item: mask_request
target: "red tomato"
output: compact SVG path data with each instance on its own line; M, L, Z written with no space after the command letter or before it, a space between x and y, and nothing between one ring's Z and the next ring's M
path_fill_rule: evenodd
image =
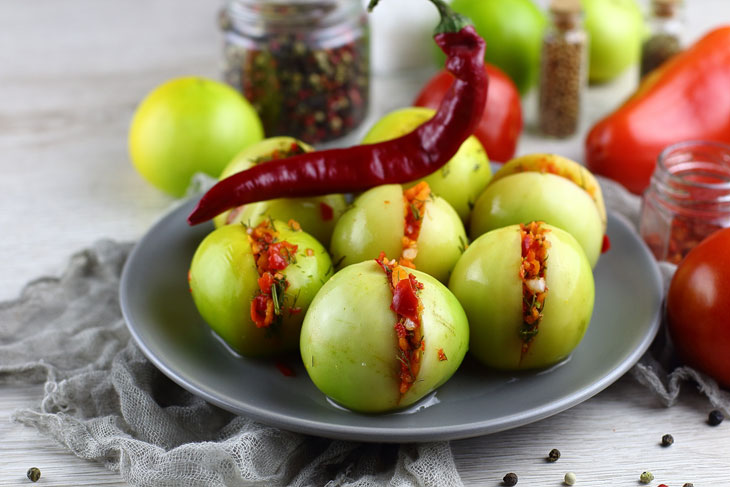
M730 299L730 228L715 232L690 251L680 263L670 285L667 301L667 313L669 329L678 355L687 364L711 376L725 387L730 387L730 315L727 310Z
M474 134L480 141L486 150L490 160L504 162L512 158L516 150L517 142L523 126L522 114L519 93L513 81L503 72L493 65L487 64L485 66L489 79L487 103L481 121ZM440 70L423 88L414 101L414 105L433 108L437 108L453 82L453 76L445 70Z

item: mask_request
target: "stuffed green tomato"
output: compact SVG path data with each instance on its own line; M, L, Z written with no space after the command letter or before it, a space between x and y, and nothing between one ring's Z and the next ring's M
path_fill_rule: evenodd
M458 368L468 348L469 332L467 320L461 305L444 285L425 273L403 267L382 255L376 260L370 260L349 266L340 271L325 284L312 302L302 326L300 348L303 363L312 381L322 392L341 405L354 411L374 413L402 408L414 403L447 381Z
M486 188L476 201L470 220L470 236L472 240L491 230L509 225L539 220L558 227L572 234L582 246L591 265L595 266L606 243L606 211L600 187L596 179L588 170L571 160L552 154L532 154L513 159L498 170Z
M366 260L377 258L381 251L397 258L400 264L410 268L416 268L431 275L442 282L446 282L450 272L466 246L467 240L465 229L456 211L443 199L432 194L427 183L423 181L405 190L399 185L385 185L376 187L361 194L338 221L334 230L330 248L333 260L339 268Z
M477 138L473 135L467 138L456 153L443 167L422 179L403 185L407 188L414 185L420 181L426 181L429 185L434 194L444 199L455 209L462 221L466 222L476 199L488 183L491 177L491 170L486 152ZM435 110L421 107L409 107L393 111L382 118L373 126L363 139L362 144L369 144L394 139L409 132L433 117Z
M249 225L255 225L265 219L272 218L287 222L292 219L299 223L304 230L319 240L326 248L329 244L331 235L337 220L344 211L346 204L343 194L333 194L318 197L296 198L282 198L246 204L226 211L212 219L217 228L227 224L242 223ZM248 147L235 156L222 172L219 179L222 180L234 174L260 164L312 151L312 147L294 138L281 136L269 138Z
M486 233L472 243L454 268L448 286L465 309L470 325L470 351L480 361L490 367L506 370L537 369L556 364L567 357L579 343L587 330L593 310L595 289L592 270L582 248L570 234L556 227L540 222L507 226Z
M309 304L326 279L332 275L332 262L323 246L312 236L302 231L295 222L286 223L272 220L265 220L254 228L240 224L223 226L210 233L199 245L193 257L189 273L190 290L197 309L208 324L235 352L248 357L266 357L293 351L298 348L300 327Z

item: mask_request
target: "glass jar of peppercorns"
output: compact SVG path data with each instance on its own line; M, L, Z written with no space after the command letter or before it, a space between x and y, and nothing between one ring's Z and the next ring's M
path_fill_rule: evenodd
M345 135L357 127L366 115L369 96L369 41L367 16L360 0L229 0L221 13L221 27L225 35L224 76L227 82L238 90L253 104L260 116L267 136L284 135L292 136L313 144L329 141Z
M694 247L713 232L725 227L730 227L730 146L722 143L705 141L688 141L669 146L660 155L648 189L643 195L640 223L640 233L657 259L677 264Z

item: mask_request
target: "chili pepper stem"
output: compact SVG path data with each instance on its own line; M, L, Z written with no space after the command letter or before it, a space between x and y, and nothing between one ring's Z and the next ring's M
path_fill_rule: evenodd
M464 26L472 24L471 20L461 14L454 12L449 5L442 0L429 0L438 9L441 19L434 32L436 34L452 32L459 32ZM368 7L369 12L373 10L380 0L370 0Z
M362 191L383 184L400 184L422 178L445 165L474 131L480 122L487 98L488 78L484 66L485 43L471 24L453 32L465 19L447 12L448 16L440 25L446 32L437 33L433 38L447 56L445 67L455 78L434 117L410 132L398 138L373 144L356 146L345 149L331 149L296 155L249 168L220 181L204 194L188 218L188 223L194 225L214 217L225 210L253 202L285 197L298 197ZM437 5L443 0L430 0ZM378 0L372 0L373 7Z

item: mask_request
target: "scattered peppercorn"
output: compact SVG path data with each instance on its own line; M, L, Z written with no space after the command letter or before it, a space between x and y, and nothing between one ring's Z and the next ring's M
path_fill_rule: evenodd
M509 473L504 476L503 481L504 485L508 486L512 486L516 485L518 481L518 476L514 473Z
M41 475L41 470L36 467L31 467L27 472L27 478L33 482L37 482L40 479Z
M648 484L655 479L651 472L646 471L641 474L639 479L641 483Z
M713 410L709 413L708 418L708 424L711 426L716 426L720 424L724 420L724 416L722 412L718 410Z
M547 459L548 462L553 463L557 462L560 457L560 452L557 448L553 448L548 454Z
M693 483L686 483L682 485L684 486L682 487L694 487Z
M564 481L566 485L571 486L575 484L576 482L576 476L573 472L569 472L565 474Z
M662 436L661 443L662 446L665 447L671 446L674 442L674 437L670 434L666 434Z

